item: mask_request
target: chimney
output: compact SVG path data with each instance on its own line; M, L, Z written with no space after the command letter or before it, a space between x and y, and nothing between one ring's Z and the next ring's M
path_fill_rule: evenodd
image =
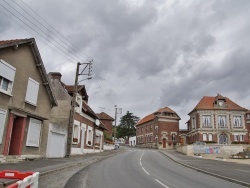
M60 72L50 72L49 74L52 79L59 79L57 80L61 81L61 78L62 76Z

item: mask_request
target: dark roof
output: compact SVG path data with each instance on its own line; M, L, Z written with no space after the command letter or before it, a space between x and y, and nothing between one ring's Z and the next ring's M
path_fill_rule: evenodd
M17 39L0 41L0 49L12 47L16 48L20 45L29 45L31 46L31 50L34 56L34 58L40 73L44 84L48 93L50 99L53 106L57 106L57 102L53 92L51 86L50 82L49 82L45 67L44 66L41 56L34 38L29 38L31 39Z
M104 112L99 113L97 115L99 116L100 120L107 120L114 121L114 118L113 118Z
M78 85L77 88L78 94L79 92L82 97L83 95L83 99L87 102L88 102L88 95L86 90L85 85ZM73 94L74 90L74 85L65 85L65 89L67 90L69 94Z
M175 114L180 119L177 113L168 107L165 107L161 108L153 113L146 116L139 121L136 125L137 126L144 123L148 122L154 119L155 118L157 113L160 112L166 112Z

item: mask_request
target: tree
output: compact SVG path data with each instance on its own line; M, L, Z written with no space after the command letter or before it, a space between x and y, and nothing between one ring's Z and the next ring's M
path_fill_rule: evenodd
M134 115L128 111L127 112L124 116L121 117L120 122L117 128L117 137L120 138L122 137L123 138L129 139L129 137L137 135L136 134L136 130L135 126L140 119L140 118Z

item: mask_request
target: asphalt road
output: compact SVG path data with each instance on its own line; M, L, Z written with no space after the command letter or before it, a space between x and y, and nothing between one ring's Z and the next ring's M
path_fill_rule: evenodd
M207 175L198 172L182 166L170 160L161 154L157 150L147 149L131 149L126 152L96 163L79 171L70 178L66 183L65 188L77 188L81 187L92 188L135 188L174 188L211 188L218 187L233 188L244 187L239 185Z

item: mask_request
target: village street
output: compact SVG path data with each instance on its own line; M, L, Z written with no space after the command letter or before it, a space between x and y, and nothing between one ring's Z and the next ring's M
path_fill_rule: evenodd
M101 187L108 188L119 187L123 188L132 187L142 188L163 187L169 188L208 187L226 187L228 188L245 187L240 185L201 173L188 168L184 167L169 159L157 150L147 149L134 149L132 148L123 153L121 153L115 156L102 161L97 162L90 166L79 171L69 179L65 186L66 188L73 187L84 187L97 188ZM198 161L200 159L193 159Z

